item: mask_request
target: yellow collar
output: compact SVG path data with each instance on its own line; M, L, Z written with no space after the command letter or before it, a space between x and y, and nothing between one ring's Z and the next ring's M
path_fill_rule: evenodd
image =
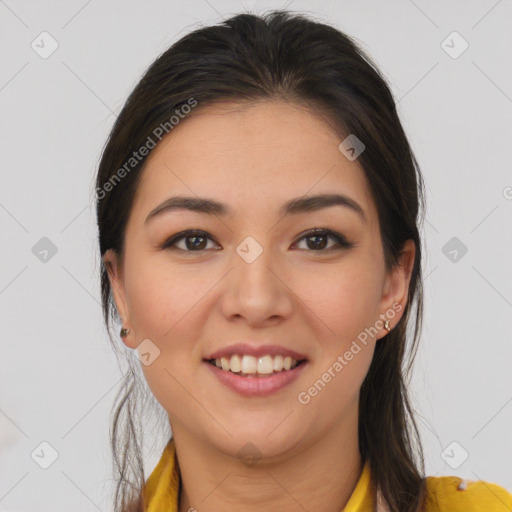
M161 457L157 465L147 480L145 492L146 512L160 512L164 510L167 512L178 512L178 499L180 487L180 474L178 462L176 457L174 441L171 439L165 448ZM371 512L373 509L373 499L370 484L370 472L369 463L366 462L358 482L347 504L342 512Z

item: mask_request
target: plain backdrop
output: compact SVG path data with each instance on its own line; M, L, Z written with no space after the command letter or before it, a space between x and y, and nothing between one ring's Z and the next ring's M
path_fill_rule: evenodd
M427 185L427 208L424 234L425 326L411 385L426 455L427 475L450 475L492 481L512 490L512 340L512 176L511 167L512 145L512 1L458 1L233 1L227 0L155 1L100 0L46 1L0 0L0 172L0 334L0 510L11 512L110 511L109 414L121 375L103 327L100 305L97 238L94 209L93 178L105 139L122 105L148 65L173 42L190 30L248 10L258 13L281 7L311 15L348 33L374 58L391 85L401 118ZM146 471L153 469L165 444L163 437L146 456Z

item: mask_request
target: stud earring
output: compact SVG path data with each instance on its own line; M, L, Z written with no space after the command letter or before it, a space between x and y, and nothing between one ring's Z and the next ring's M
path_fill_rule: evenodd
M390 324L389 320L386 320L384 326L384 327L389 333L391 330Z
M131 332L129 328L124 328L123 326L120 331L120 335L123 339L125 337Z

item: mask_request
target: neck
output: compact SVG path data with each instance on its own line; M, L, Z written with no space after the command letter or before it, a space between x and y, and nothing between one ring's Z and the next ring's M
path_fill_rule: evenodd
M185 428L173 424L173 432L180 469L182 486L178 512L198 511L203 512L225 511L230 512L242 510L249 512L265 510L279 510L283 512L303 512L307 510L321 510L327 512L340 512L346 505L360 477L363 467L358 447L357 410L356 417L345 420L329 431L322 434L308 446L285 458L281 458L278 462L261 459L253 466L244 466L239 459L219 451L207 440L199 441Z

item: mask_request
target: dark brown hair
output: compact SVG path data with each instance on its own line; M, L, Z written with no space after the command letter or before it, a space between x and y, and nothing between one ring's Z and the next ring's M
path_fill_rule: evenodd
M132 161L133 153L151 141L158 144L163 133L172 133L172 115L186 123L186 114L193 117L192 100L200 108L218 101L233 100L244 102L267 100L289 101L306 107L329 120L341 140L353 133L367 146L357 160L366 176L378 213L387 271L397 266L404 242L411 238L417 247L405 312L396 327L377 343L372 362L360 392L359 423L359 448L363 461L370 461L372 482L379 487L389 510L393 512L412 512L419 509L424 482L424 461L420 438L409 399L407 386L421 331L423 304L421 269L420 208L424 203L424 187L420 171L400 122L390 89L376 66L351 38L335 28L302 15L283 11L274 11L263 15L239 14L217 25L198 29L181 38L152 63L127 100L110 134L100 161L96 184L100 254L112 248L122 257L125 228L147 155ZM142 453L141 406L152 399L137 373L137 361L131 360L114 410L111 439L117 485L114 499L116 512L127 511L129 503L139 499L145 482ZM110 287L107 270L102 263L101 286L104 317L112 343L111 322L118 318ZM408 335L405 328L414 319L414 331ZM128 359L127 349L117 354Z

